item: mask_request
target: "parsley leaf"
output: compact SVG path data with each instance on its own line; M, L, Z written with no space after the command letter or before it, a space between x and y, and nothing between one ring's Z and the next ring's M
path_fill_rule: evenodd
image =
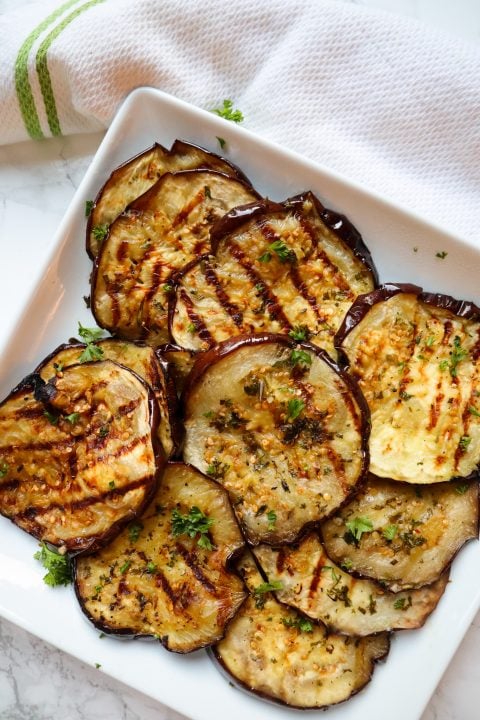
M312 358L309 353L308 353L303 350L295 350L297 349L291 351L290 358L289 357L290 364L294 366L299 365L310 366L312 363Z
M89 328L85 327L78 321L78 333L82 340L87 344L93 343L101 338L103 334L103 330L99 328Z
M366 517L356 517L351 520L345 523L347 528L357 543L361 540L362 535L373 531L373 523Z
M267 529L270 530L274 530L277 519L277 516L274 510L269 510L266 516L268 521L268 525Z
M68 415L64 416L66 421L73 425L77 423L80 417L80 413L79 412L75 412Z
M296 419L301 414L305 407L304 401L299 398L293 398L288 401L287 408L287 419L292 420Z
M462 485L458 485L455 489L455 492L460 495L463 495L468 490L469 486L468 484L460 484Z
M224 138L217 136L216 137L216 138L219 144L221 149L224 149L226 145L226 142Z
M398 531L398 526L394 524L390 524L385 527L382 532L383 535L386 540L391 541L394 539Z
M288 247L284 241L280 239L273 241L269 246L269 250L276 254L281 263L294 263L297 261L297 257L295 253L292 249Z
M133 521L128 527L128 533L130 542L134 543L138 540L140 533L144 526L141 522Z
M474 406L470 405L469 405L468 409L469 413L477 417L480 417L480 413Z
M472 438L466 435L461 437L459 442L459 446L463 451L467 450L471 442Z
M34 554L34 558L42 563L43 567L48 571L43 579L46 584L52 587L60 585L69 585L72 581L72 570L70 558L67 554L63 555L56 551L49 548L43 541L40 545L41 550Z
M103 242L108 232L109 227L107 223L103 225L97 225L92 228L92 234L96 240L100 241L98 242Z
M440 251L436 253L436 257L437 257L441 259L445 259L448 254L448 252L444 251Z
M291 627L296 628L302 632L312 633L313 629L313 625L311 621L305 618L301 617L295 618L282 618L282 623L287 627Z
M244 117L241 111L233 108L233 101L230 99L223 99L223 106L212 110L213 113L225 119L233 122L238 124L244 121ZM216 137L219 141L220 143L220 138Z
M5 477L8 473L9 469L9 465L5 462L1 462L3 463L0 463L0 478L1 478Z
M43 414L52 425L57 425L59 421L60 416L50 412L46 409Z
M262 583L254 589L253 593L255 600L255 604L258 609L262 609L265 603L265 599L264 595L269 592L275 591L283 589L283 584L279 581L273 581L271 582L266 582Z
M307 326L304 325L300 326L295 326L289 331L288 335L293 339L298 342L304 341L309 339L310 332Z
M93 200L86 200L85 203L85 217L89 217L89 215L90 215L95 203L94 202Z
M196 506L192 506L186 515L180 513L176 507L172 512L172 533L175 537L184 534L191 538L201 536L197 539L197 543L202 549L212 550L213 546L208 535L209 530L215 521L206 515Z
M101 360L104 355L103 349L94 344L97 341L103 336L103 330L99 328L90 328L84 327L79 321L78 326L78 333L87 346L80 355L78 359L80 363Z

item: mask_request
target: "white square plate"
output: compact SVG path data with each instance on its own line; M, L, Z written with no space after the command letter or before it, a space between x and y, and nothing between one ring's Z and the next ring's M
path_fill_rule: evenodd
M18 297L11 297L8 322L0 336L0 394L1 398L53 348L76 333L78 319L88 326L94 324L82 298L89 293L88 279L91 265L85 252L85 199L91 199L114 167L157 141L168 148L177 137L218 152L217 135L227 140L225 155L245 172L260 193L277 201L311 188L327 206L345 213L361 232L372 253L382 281L410 281L432 290L480 302L478 286L479 250L306 159L259 138L248 131L153 89L138 89L128 97L111 126L65 216L45 263L40 281ZM0 615L89 664L100 663L102 671L197 720L223 720L227 711L229 720L299 718L301 712L270 704L231 687L202 651L184 657L169 653L156 643L125 642L100 636L82 615L71 588L50 589L42 582L42 570L33 557L37 543L5 519L0 517ZM387 662L377 666L371 684L352 700L327 711L332 719L402 720L418 718L480 605L480 544L475 542L464 548L453 566L450 584L436 611L423 629L395 634ZM435 256L440 250L449 253L443 261Z

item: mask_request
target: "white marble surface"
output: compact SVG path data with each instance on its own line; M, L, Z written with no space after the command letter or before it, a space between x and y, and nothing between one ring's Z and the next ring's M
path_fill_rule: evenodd
M156 702L103 675L101 670L86 666L4 620L0 620L0 720L51 720L58 717L68 720L173 720L181 716ZM15 203L22 205L26 216L39 210L46 212L45 220L38 228L39 254L49 240L56 218L62 215L102 138L102 133L36 143L25 143L0 149L0 243L7 243L6 223ZM477 720L480 716L480 613L472 625L423 715L421 720ZM356 3L410 16L472 42L480 42L480 4L478 0L386 0L348 0ZM18 0L0 0L0 13L18 7Z

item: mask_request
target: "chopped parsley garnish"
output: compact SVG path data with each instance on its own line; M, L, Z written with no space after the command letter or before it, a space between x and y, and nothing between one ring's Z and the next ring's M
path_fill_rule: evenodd
M312 359L311 355L307 352L303 350L294 349L291 352L289 360L290 364L294 366L299 365L310 366L312 363Z
M97 662L94 664L96 669L99 669L103 666L99 663Z
M105 425L101 427L98 432L98 436L101 438L103 438L107 436L109 432L109 426L107 425Z
M62 585L66 586L72 582L72 570L70 558L67 554L62 554L49 548L43 541L40 545L41 549L34 554L34 558L42 563L43 567L48 571L43 579L46 584L52 587Z
M436 253L436 257L441 259L445 259L448 254L448 252L444 251L440 251Z
M1 462L3 463L0 463L0 478L1 478L5 477L8 473L9 469L9 465L5 462Z
M287 627L296 628L302 632L311 633L313 630L313 624L310 620L300 617L295 618L282 618L282 623Z
M141 522L134 521L129 525L128 530L129 539L132 543L137 541L139 537L140 533L144 526Z
M397 534L398 530L398 526L394 524L390 524L383 529L382 533L385 539L389 541L395 540L394 539Z
M405 392L407 391L401 390L399 394L400 399L407 401L411 399L414 396Z
M102 337L104 331L99 328L90 328L84 327L79 321L78 326L78 333L86 345L86 347L81 354L78 359L80 363L101 360L104 355L103 349L94 344L97 341Z
M454 347L451 353L451 357L449 369L452 377L457 377L457 367L459 363L463 360L469 356L468 351L462 348L460 338L461 337L455 336L454 341Z
M89 215L90 215L95 203L94 202L93 200L86 200L85 203L85 217L89 217Z
M213 109L212 112L221 117L225 119L233 122L238 124L244 121L244 117L241 111L233 108L233 101L230 99L223 99L223 106L220 108ZM221 139L217 137L218 141ZM224 146L220 143L222 147Z
M467 450L471 442L472 438L470 436L464 435L466 436L462 436L459 442L459 446L463 451Z
M52 425L57 425L59 420L60 416L50 412L46 409L43 414Z
M269 510L266 515L268 522L268 530L274 530L277 519L277 516L274 510Z
M165 284L163 287L163 291L168 294L169 293L173 290L173 286L169 284Z
M120 572L121 574L125 574L129 568L131 564L131 562L132 561L128 560L120 567Z
M116 486L114 481L112 480L110 481L109 482L109 489L115 489Z
M283 589L283 585L281 581L273 581L271 582L266 582L262 583L254 589L253 595L254 593L256 607L259 609L263 608L265 601L264 595L269 592L281 590Z
M103 242L108 232L109 227L107 223L103 225L98 225L93 227L92 229L92 233L95 239L100 242Z
M146 569L147 573L152 574L156 572L157 566L153 561L149 561L146 566Z
M210 199L212 198L210 188L208 185L205 185L204 188L204 193L205 197Z
M341 568L348 572L352 569L353 565L352 559L346 558L341 562Z
M406 610L410 607L412 606L412 600L411 596L408 596L408 599L404 597L402 598L398 598L395 600L393 605L395 610L401 610L405 611Z
M297 257L294 251L287 246L283 240L279 239L273 242L268 246L268 250L258 258L259 261L265 263L270 261L275 253L276 254L281 263L297 263Z
M224 149L226 145L226 142L224 138L217 136L216 137L216 138L219 144L221 149Z
M213 460L211 464L207 467L206 474L215 479L223 478L229 469L230 467L228 464L222 463L218 460Z
M194 323L189 323L186 329L188 330L186 331L192 334L195 333L196 329L196 327Z
M372 532L374 528L372 522L366 517L356 517L351 520L345 523L349 533L354 543L358 543L361 539L363 534L366 533Z
M293 420L297 418L301 414L305 407L304 401L299 398L293 398L288 401L287 408L287 416L288 420Z
M469 413L477 417L480 417L480 411L477 410L474 406L470 405L469 405L468 409Z
M460 484L462 485L458 485L455 489L455 492L460 495L463 495L468 490L469 486L468 484Z
M73 425L77 423L80 417L80 413L76 412L75 412L68 415L64 416L66 421Z
M192 506L188 514L184 515L179 512L176 508L172 511L172 532L175 537L185 534L190 538L194 538L198 536L197 543L199 547L208 550L212 550L213 546L208 535L209 530L215 521L206 515L196 506Z
M303 326L295 326L289 331L288 335L295 341L300 342L308 340L310 335L310 332L307 326L301 325Z

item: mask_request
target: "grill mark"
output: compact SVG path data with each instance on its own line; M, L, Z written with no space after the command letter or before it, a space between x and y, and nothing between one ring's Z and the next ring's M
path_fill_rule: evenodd
M253 285L258 287L258 292L262 298L266 309L272 318L278 321L282 326L285 331L291 330L292 326L273 292L269 289L262 277L256 272L250 263L245 254L238 245L231 241L228 246L229 251L235 259L244 269Z
M0 493L7 493L10 491L16 490L20 485L20 481L17 479L13 479L6 482L0 484Z
M308 592L308 597L313 598L316 594L320 580L323 567L325 566L327 559L325 553L322 553L312 574L312 578Z
M335 384L338 391L341 394L343 402L347 405L348 409L349 415L352 419L357 433L362 434L362 426L363 424L361 414L358 409L351 394L348 389L344 387L340 381L335 381Z
M17 420L20 419L32 419L44 416L45 408L42 406L38 406L25 407L18 410L13 413L13 418Z
M122 487L111 490L67 503L63 504L57 503L52 503L43 507L38 507L30 506L21 512L16 514L15 518L20 521L27 520L32 520L39 516L44 515L51 511L58 510L62 512L70 512L83 509L92 505L103 502L107 499L125 495L131 491L142 487L149 481L151 476L144 476L144 477L130 483Z
M321 312L317 302L316 298L309 293L306 283L302 280L297 266L290 265L289 272L290 279L296 290L309 304L312 308L318 320L322 323L327 323L327 316ZM335 335L334 330L328 326L329 335Z
M135 437L132 442L123 445L113 452L108 453L105 455L95 459L95 465L101 465L102 461L106 462L123 456L127 454L137 447L140 444L144 444L146 437L142 436L143 437ZM105 438L101 438L97 435L89 448L87 445L87 450L102 447L108 440L108 434Z
M308 221L308 220L301 215L297 218L303 230L311 239L312 243L315 248L317 258L322 260L323 264L332 271L333 276L335 277L336 285L341 291L347 291L351 293L351 289L349 284L336 264L332 261L324 250L320 246L318 240L318 234Z
M430 406L429 423L427 426L427 431L433 430L437 424L440 416L441 404L445 396L443 392L441 392L442 384L441 378L437 383L436 387L437 391L434 399Z
M280 574L283 572L285 565L286 554L284 549L282 548L278 551L277 555L276 564L277 573Z
M106 293L109 298L111 307L110 310L112 317L112 325L118 325L121 316L118 298L118 293L121 289L121 284L115 279L111 279L105 272L102 276Z
M206 190L202 189L197 192L197 194L191 198L177 214L172 221L171 224L172 229L176 228L185 221L193 210L201 203L205 200L205 191Z
M163 590L169 598L174 606L175 606L178 600L178 597L162 571L157 570L155 576L155 585Z
M441 342L442 345L447 345L449 344L449 340L453 330L453 325L451 321L447 320L444 324L444 335Z
M414 323L411 340L408 346L409 356L405 361L402 376L399 383L397 403L399 405L402 401L401 394L406 392L408 385L412 380L410 373L411 366L416 348L415 340L417 332L417 325Z
M121 241L117 248L116 257L119 262L122 262L126 259L128 255L129 243L126 241Z
M199 565L197 564L195 555L187 550L181 543L177 542L176 545L177 550L184 560L187 565L191 570L196 579L201 583L210 594L216 596L216 588L204 574Z
M478 360L480 357L480 327L477 331L477 338L475 343L471 351L470 352L471 357L474 362Z
M194 326L197 332L199 337L210 345L214 344L214 340L206 325L197 313L195 312L193 303L185 290L181 287L180 294L180 300L184 303L187 313L189 319Z
M204 276L208 284L214 287L215 293L220 304L233 321L237 327L241 329L243 326L243 315L235 304L230 301L214 270L208 261L204 259L203 264L203 270Z
M92 426L82 433L62 439L55 440L37 443L29 443L21 445L10 444L1 447L2 453L21 452L37 452L58 450L68 447L74 443L85 441L88 436L104 425L103 423L98 425ZM142 401L142 396L136 399L131 401L125 405L118 408L117 413L121 416L127 415L138 407ZM89 411L82 415L92 417L93 409L90 405Z
M469 426L471 421L473 417L468 408L471 406L475 406L475 390L472 390L468 400L463 411L461 420L462 422L462 428L460 436L461 437L468 435ZM454 458L454 468L457 469L461 458L462 458L465 452L458 444L457 446ZM475 383L473 380L472 385L474 389Z

